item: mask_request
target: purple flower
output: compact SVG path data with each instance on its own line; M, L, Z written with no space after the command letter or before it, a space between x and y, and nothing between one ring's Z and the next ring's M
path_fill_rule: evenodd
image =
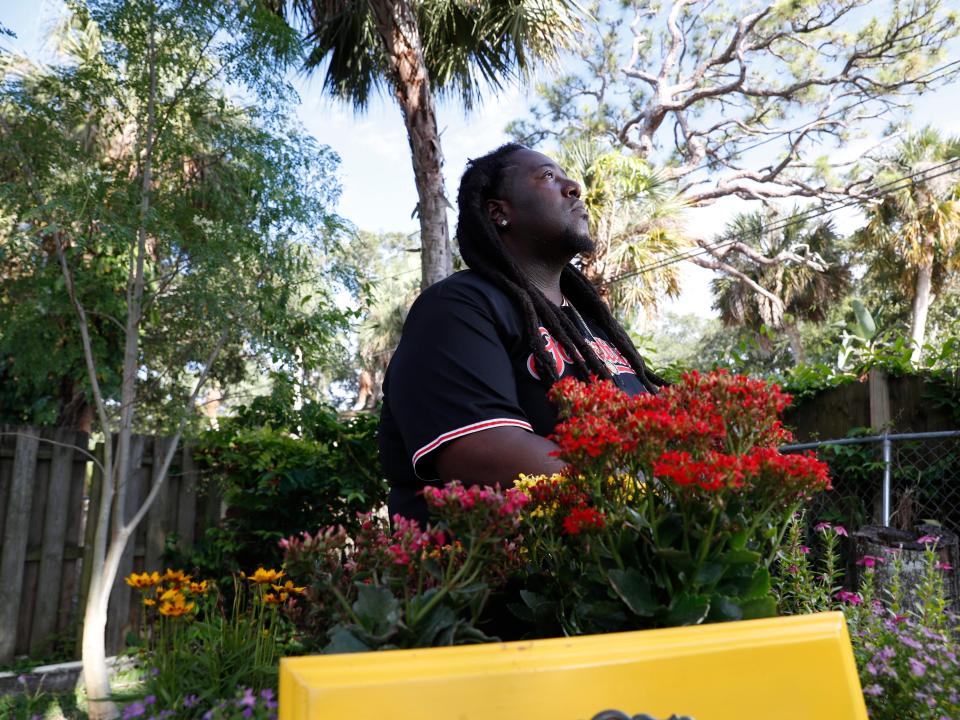
M253 715L253 710L251 707L247 707L241 713L242 717L247 718L251 718Z
M156 703L156 696L154 695L149 695L145 697L143 702L145 706L148 705L152 705Z
M911 673L916 677L923 677L926 671L926 665L919 661L914 658L909 658L908 661L910 665Z
M188 709L191 708L196 707L199 701L199 697L194 694L188 694L183 700L183 706Z
M251 688L245 688L242 697L237 702L238 707L246 707L251 708L256 705L256 698Z
M143 703L135 702L125 708L123 714L123 720L128 720L131 718L139 717L145 714L146 709Z
M922 644L911 637L907 635L901 635L900 639L903 644L915 650L919 650L923 648Z
M274 693L271 688L264 688L260 693L261 698L268 701L274 699Z
M890 646L885 646L878 653L879 657L883 660L889 660L895 657L896 653L895 649Z
M832 525L828 522L821 522L816 525L812 528L816 531L823 531L831 529Z
M884 691L882 687L878 684L873 684L863 688L863 693L867 695L876 696L882 695Z

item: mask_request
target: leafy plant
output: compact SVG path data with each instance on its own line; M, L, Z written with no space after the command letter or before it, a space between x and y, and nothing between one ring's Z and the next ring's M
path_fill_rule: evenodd
M182 560L211 574L223 568L279 565L282 558L279 539L324 525L341 525L353 529L357 527L357 514L381 506L386 499L386 484L378 472L375 416L364 413L343 420L331 409L311 403L309 412L300 415L302 438L291 435L289 431L268 426L246 430L247 417L240 423L225 423L221 430L202 435L197 455L207 481L219 485L228 508L226 517L218 526L208 529L192 554Z
M155 714L159 717L200 718L208 708L220 705L226 709L239 688L246 688L249 695L266 691L275 692L277 687L277 661L286 644L290 629L282 611L285 606L293 606L304 589L282 581L284 572L260 568L250 576L235 577L230 613L224 611L223 598L215 584L208 581L197 582L181 571L171 570L130 575L125 581L142 592L146 618L141 633L138 654L148 668L143 685L144 697L126 708L124 717L135 717L134 712Z
M491 590L503 584L510 568L518 564L515 538L519 524L519 511L527 498L521 491L478 487L464 488L454 481L443 489L427 488L424 496L440 524L422 530L417 523L395 515L391 532L382 516L366 514L357 533L350 539L343 528L329 528L285 540L285 565L293 577L309 586L306 604L294 619L315 642L325 643L326 652L352 652L376 649L422 647L480 642L494 640L477 627Z
M570 468L568 475L523 480L521 485L532 498L523 510L527 565L522 603L513 607L520 617L547 631L551 622L568 634L762 617L776 614L768 573L792 513L816 492L829 487L825 464L808 455L781 455L775 446L789 437L777 418L789 401L776 386L719 371L705 376L693 372L658 395L629 398L609 383L558 382L552 393L562 413L554 438Z

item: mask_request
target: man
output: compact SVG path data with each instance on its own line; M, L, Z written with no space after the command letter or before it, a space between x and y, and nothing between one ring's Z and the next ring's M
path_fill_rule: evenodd
M380 457L391 486L389 510L426 523L427 508L419 492L427 484L440 484L456 478L466 484L508 485L520 474L551 474L565 467L553 454L557 446L547 439L557 422L557 410L545 395L554 382L564 376L608 378L628 393L654 392L665 383L649 370L590 282L570 262L576 255L593 251L586 208L580 199L580 188L550 158L519 145L509 144L468 163L458 192L459 214L456 237L468 271L459 272L425 290L411 307L399 345L386 372L380 430Z

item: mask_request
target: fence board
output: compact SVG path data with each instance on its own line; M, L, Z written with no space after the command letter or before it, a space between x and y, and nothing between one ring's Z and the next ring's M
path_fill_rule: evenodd
M56 629L58 634L66 634L75 617L78 585L82 563L82 540L83 522L86 514L85 501L88 480L88 466L92 466L85 451L89 445L88 436L84 433L75 433L72 438L77 450L73 454L68 513L65 522L66 527L63 571L61 577L59 608Z
M13 658L15 648L21 600L21 591L24 578L25 562L32 500L33 480L36 470L36 457L39 439L37 431L32 428L23 428L17 437L3 537L3 546L0 552L0 639L0 663L9 663Z
M172 504L169 500L171 487L169 478L155 499L148 513L146 539L146 554L144 562L144 571L159 570L167 534L173 526L169 519ZM151 489L156 485L164 457L170 445L170 439L156 438L153 443L153 449L151 461L150 484Z
M188 445L184 445L181 455L181 480L178 498L177 519L175 526L181 548L188 548L193 546L197 513L197 470L192 457L192 450Z
M31 625L29 651L34 656L45 651L56 632L60 599L60 589L63 572L63 559L65 547L73 465L74 451L69 442L74 434L59 430L54 437L55 442L49 476L46 505L44 514L41 553L37 583L37 593L33 620Z

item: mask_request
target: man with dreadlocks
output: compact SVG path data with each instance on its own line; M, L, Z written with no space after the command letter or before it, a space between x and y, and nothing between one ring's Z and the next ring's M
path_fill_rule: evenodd
M552 454L557 445L546 439L557 422L557 410L545 395L554 382L564 376L610 378L626 393L656 392L665 382L647 369L638 352L589 281L569 261L594 249L579 185L546 156L516 144L508 144L467 164L458 192L459 214L456 236L467 269L427 288L410 308L399 345L386 372L379 438L381 461L391 485L389 511L425 522L428 511L419 491L427 484L441 484L455 478L466 484L509 485L520 473L535 474L559 472L564 464Z

